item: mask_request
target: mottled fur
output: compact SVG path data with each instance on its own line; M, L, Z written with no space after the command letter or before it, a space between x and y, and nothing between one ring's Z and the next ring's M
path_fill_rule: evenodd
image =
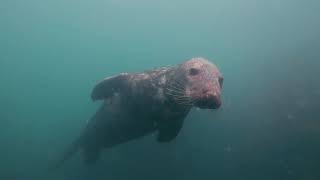
M158 132L157 141L162 142L166 142L170 141L176 137L183 125L183 121L193 106L204 108L217 109L221 104L220 94L223 79L217 67L208 61L202 58L194 58L177 66L171 67L164 67L140 73L124 73L104 79L95 86L91 96L94 101L99 100L103 100L104 102L96 113L90 120L81 135L59 161L56 166L60 166L63 162L79 149L83 149L84 160L88 163L92 162L98 159L101 149L111 147L146 135L156 131Z

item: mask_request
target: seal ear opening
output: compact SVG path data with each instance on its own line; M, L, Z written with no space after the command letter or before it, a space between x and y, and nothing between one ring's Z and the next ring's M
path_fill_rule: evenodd
M91 96L91 97L93 101L105 99L113 95L114 92L118 92L119 90L124 88L126 83L125 82L127 78L128 74L127 73L123 73L115 76L108 77L101 81L96 85L92 91Z

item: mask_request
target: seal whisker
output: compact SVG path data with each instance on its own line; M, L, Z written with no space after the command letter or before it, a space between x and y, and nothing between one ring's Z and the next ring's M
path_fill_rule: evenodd
M185 86L185 84L186 80L182 80L174 79L173 81L172 79L172 84L175 84L179 86L184 88Z
M181 85L176 82L173 83L168 86L170 87L174 87L178 89L185 90L185 87Z
M182 87L185 87L185 85L184 85L186 81L185 79L180 80L176 79L175 78L174 82Z
M192 100L188 97L183 97L171 95L171 97L172 97L176 100L190 101Z
M189 101L187 102L193 103L193 104L197 101L191 97L190 96L187 100Z
M180 101L188 102L192 102L190 99L182 98L175 97L174 99Z
M168 92L172 93L172 94L176 94L177 95L187 96L187 95L185 95L186 94L180 91L177 91L173 89L167 89ZM189 96L188 97L189 97Z
M183 97L175 95L171 95L171 97L178 99L187 100L192 100L188 97Z
M191 103L179 102L175 102L180 105L193 106L193 104Z
M175 84L181 87L184 87L183 83L177 80L174 80L174 84Z
M184 98L191 99L191 97L189 96L178 94L174 94L174 92L168 92L165 94L175 97Z
M181 104L187 104L192 105L194 104L190 102L180 101L176 101L176 103Z
M184 94L184 90L176 89L172 87L168 87L165 89L172 91L174 91Z
M169 88L166 88L166 92L167 92L177 95L186 96L188 95L184 95L186 94L182 91Z
M170 94L167 94L172 97L174 98L172 99L183 101L193 102L193 101L190 97L186 96L182 96Z
M190 102L194 102L191 98L187 97L185 97L173 96L174 99L179 101Z
M172 89L166 89L166 92L169 93L177 95L186 96L184 92Z
M175 99L176 102L183 103L192 103L192 101L185 100L179 99Z
M185 88L181 86L180 86L177 84L171 84L169 85L168 86L168 87L172 87L176 89L183 90L185 90Z

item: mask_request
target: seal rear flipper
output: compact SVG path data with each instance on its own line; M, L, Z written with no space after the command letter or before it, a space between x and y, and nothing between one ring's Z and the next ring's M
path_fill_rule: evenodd
M173 122L159 123L158 128L159 131L157 139L158 142L168 142L173 140L179 133L183 125L183 119L180 119L176 120L171 121Z
M91 94L91 97L93 101L98 100L105 99L113 95L114 92L118 92L121 89L126 88L126 82L128 76L130 76L126 73L121 73L121 74L114 76L108 77L98 83L94 88Z
M53 165L49 167L49 171L54 170L59 168L63 165L65 161L72 157L72 155L73 155L79 150L81 143L81 138L78 138L78 139L74 141L62 155Z

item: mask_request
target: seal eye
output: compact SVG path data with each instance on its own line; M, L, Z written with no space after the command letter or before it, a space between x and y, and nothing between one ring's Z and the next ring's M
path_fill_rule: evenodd
M191 68L189 71L189 74L193 76L194 76L198 74L199 74L199 70L195 68Z
M222 87L224 79L223 77L219 77L219 80L218 78L220 86Z

